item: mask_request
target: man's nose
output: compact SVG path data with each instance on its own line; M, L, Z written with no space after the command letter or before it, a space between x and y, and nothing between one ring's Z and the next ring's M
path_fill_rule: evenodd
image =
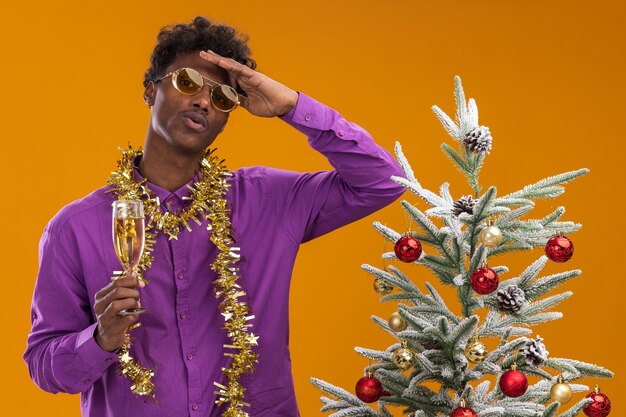
M192 104L194 108L200 109L206 113L208 113L211 106L210 93L211 95L211 87L208 85L204 85L201 90L193 96Z

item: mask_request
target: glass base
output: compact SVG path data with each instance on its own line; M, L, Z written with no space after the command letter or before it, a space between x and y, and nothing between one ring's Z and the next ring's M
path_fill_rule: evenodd
M120 311L118 314L120 316L125 316L135 314L142 314L147 312L149 310L146 308L135 308L133 309L129 309Z

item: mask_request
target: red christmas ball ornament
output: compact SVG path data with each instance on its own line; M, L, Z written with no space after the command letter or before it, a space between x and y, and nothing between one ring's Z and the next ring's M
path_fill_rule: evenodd
M595 390L587 395L586 398L591 398L593 402L584 407L583 411L587 416L592 417L604 417L608 416L611 410L611 403L608 397L604 394L599 392L599 388L600 387L596 386Z
M383 392L382 385L379 380L369 374L361 378L357 382L355 388L355 392L358 398L362 401L367 403L371 403L377 401L381 396Z
M552 238L547 241L545 248L545 252L547 257L551 260L558 263L562 263L568 261L573 256L574 250L574 246L571 240L565 236L561 235Z
M472 273L471 278L471 286L474 291L479 294L489 294L493 292L498 288L499 280L497 273L492 269L486 266L484 266L477 269Z
M511 369L505 372L501 377L499 382L499 386L501 390L506 396L515 398L519 397L525 393L528 387L528 382L527 378L523 372L517 370L517 366L514 364Z
M465 401L461 399L461 406L455 409L451 412L450 417L477 417L477 413L472 409L468 407L465 406Z
M404 262L413 262L421 257L422 251L422 246L419 240L409 235L404 235L396 242L394 247L394 251L398 259Z

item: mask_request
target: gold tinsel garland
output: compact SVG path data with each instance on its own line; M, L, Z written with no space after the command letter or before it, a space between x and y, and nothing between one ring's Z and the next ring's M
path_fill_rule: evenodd
M219 307L225 321L225 328L232 343L223 346L230 351L223 354L232 358L229 367L221 369L228 380L227 385L213 383L218 387L216 404L229 403L228 407L222 415L226 417L245 417L249 415L242 408L249 405L243 401L245 389L239 380L240 374L253 372L258 356L251 348L256 345L259 337L248 331L252 325L248 323L253 318L245 301L239 300L247 294L238 283L238 268L233 265L239 260L239 248L231 246L234 242L230 215L225 198L228 187L227 178L232 175L223 166L223 160L219 162L212 151L207 151L201 163L200 179L190 186L190 205L178 214L161 213L159 197L154 197L145 180L137 182L134 178L134 160L143 153L140 149L136 150L129 146L127 150L119 149L123 156L118 162L118 169L114 171L108 181L118 199L143 200L146 219L145 232L146 239L144 252L135 271L139 278L143 280L143 273L152 266L152 254L157 232L162 231L175 240L183 227L190 231L189 221L193 220L201 226L200 216L208 220L207 230L212 234L210 238L219 250L211 268L219 277L214 281L216 298L220 300ZM120 361L119 368L122 374L132 382L131 391L140 396L155 396L155 387L152 381L154 370L144 368L130 356L131 339L129 332L140 324L127 328L125 341L118 354Z

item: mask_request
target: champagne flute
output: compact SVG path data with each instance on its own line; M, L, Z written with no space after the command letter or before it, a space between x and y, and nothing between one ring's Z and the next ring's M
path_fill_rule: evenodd
M144 252L145 240L145 219L143 209L143 204L141 200L116 200L113 204L112 229L113 242L116 255L124 270L121 276L113 278L118 279L131 275L135 270ZM138 314L145 313L147 309L139 307L139 308L121 310L118 315Z

